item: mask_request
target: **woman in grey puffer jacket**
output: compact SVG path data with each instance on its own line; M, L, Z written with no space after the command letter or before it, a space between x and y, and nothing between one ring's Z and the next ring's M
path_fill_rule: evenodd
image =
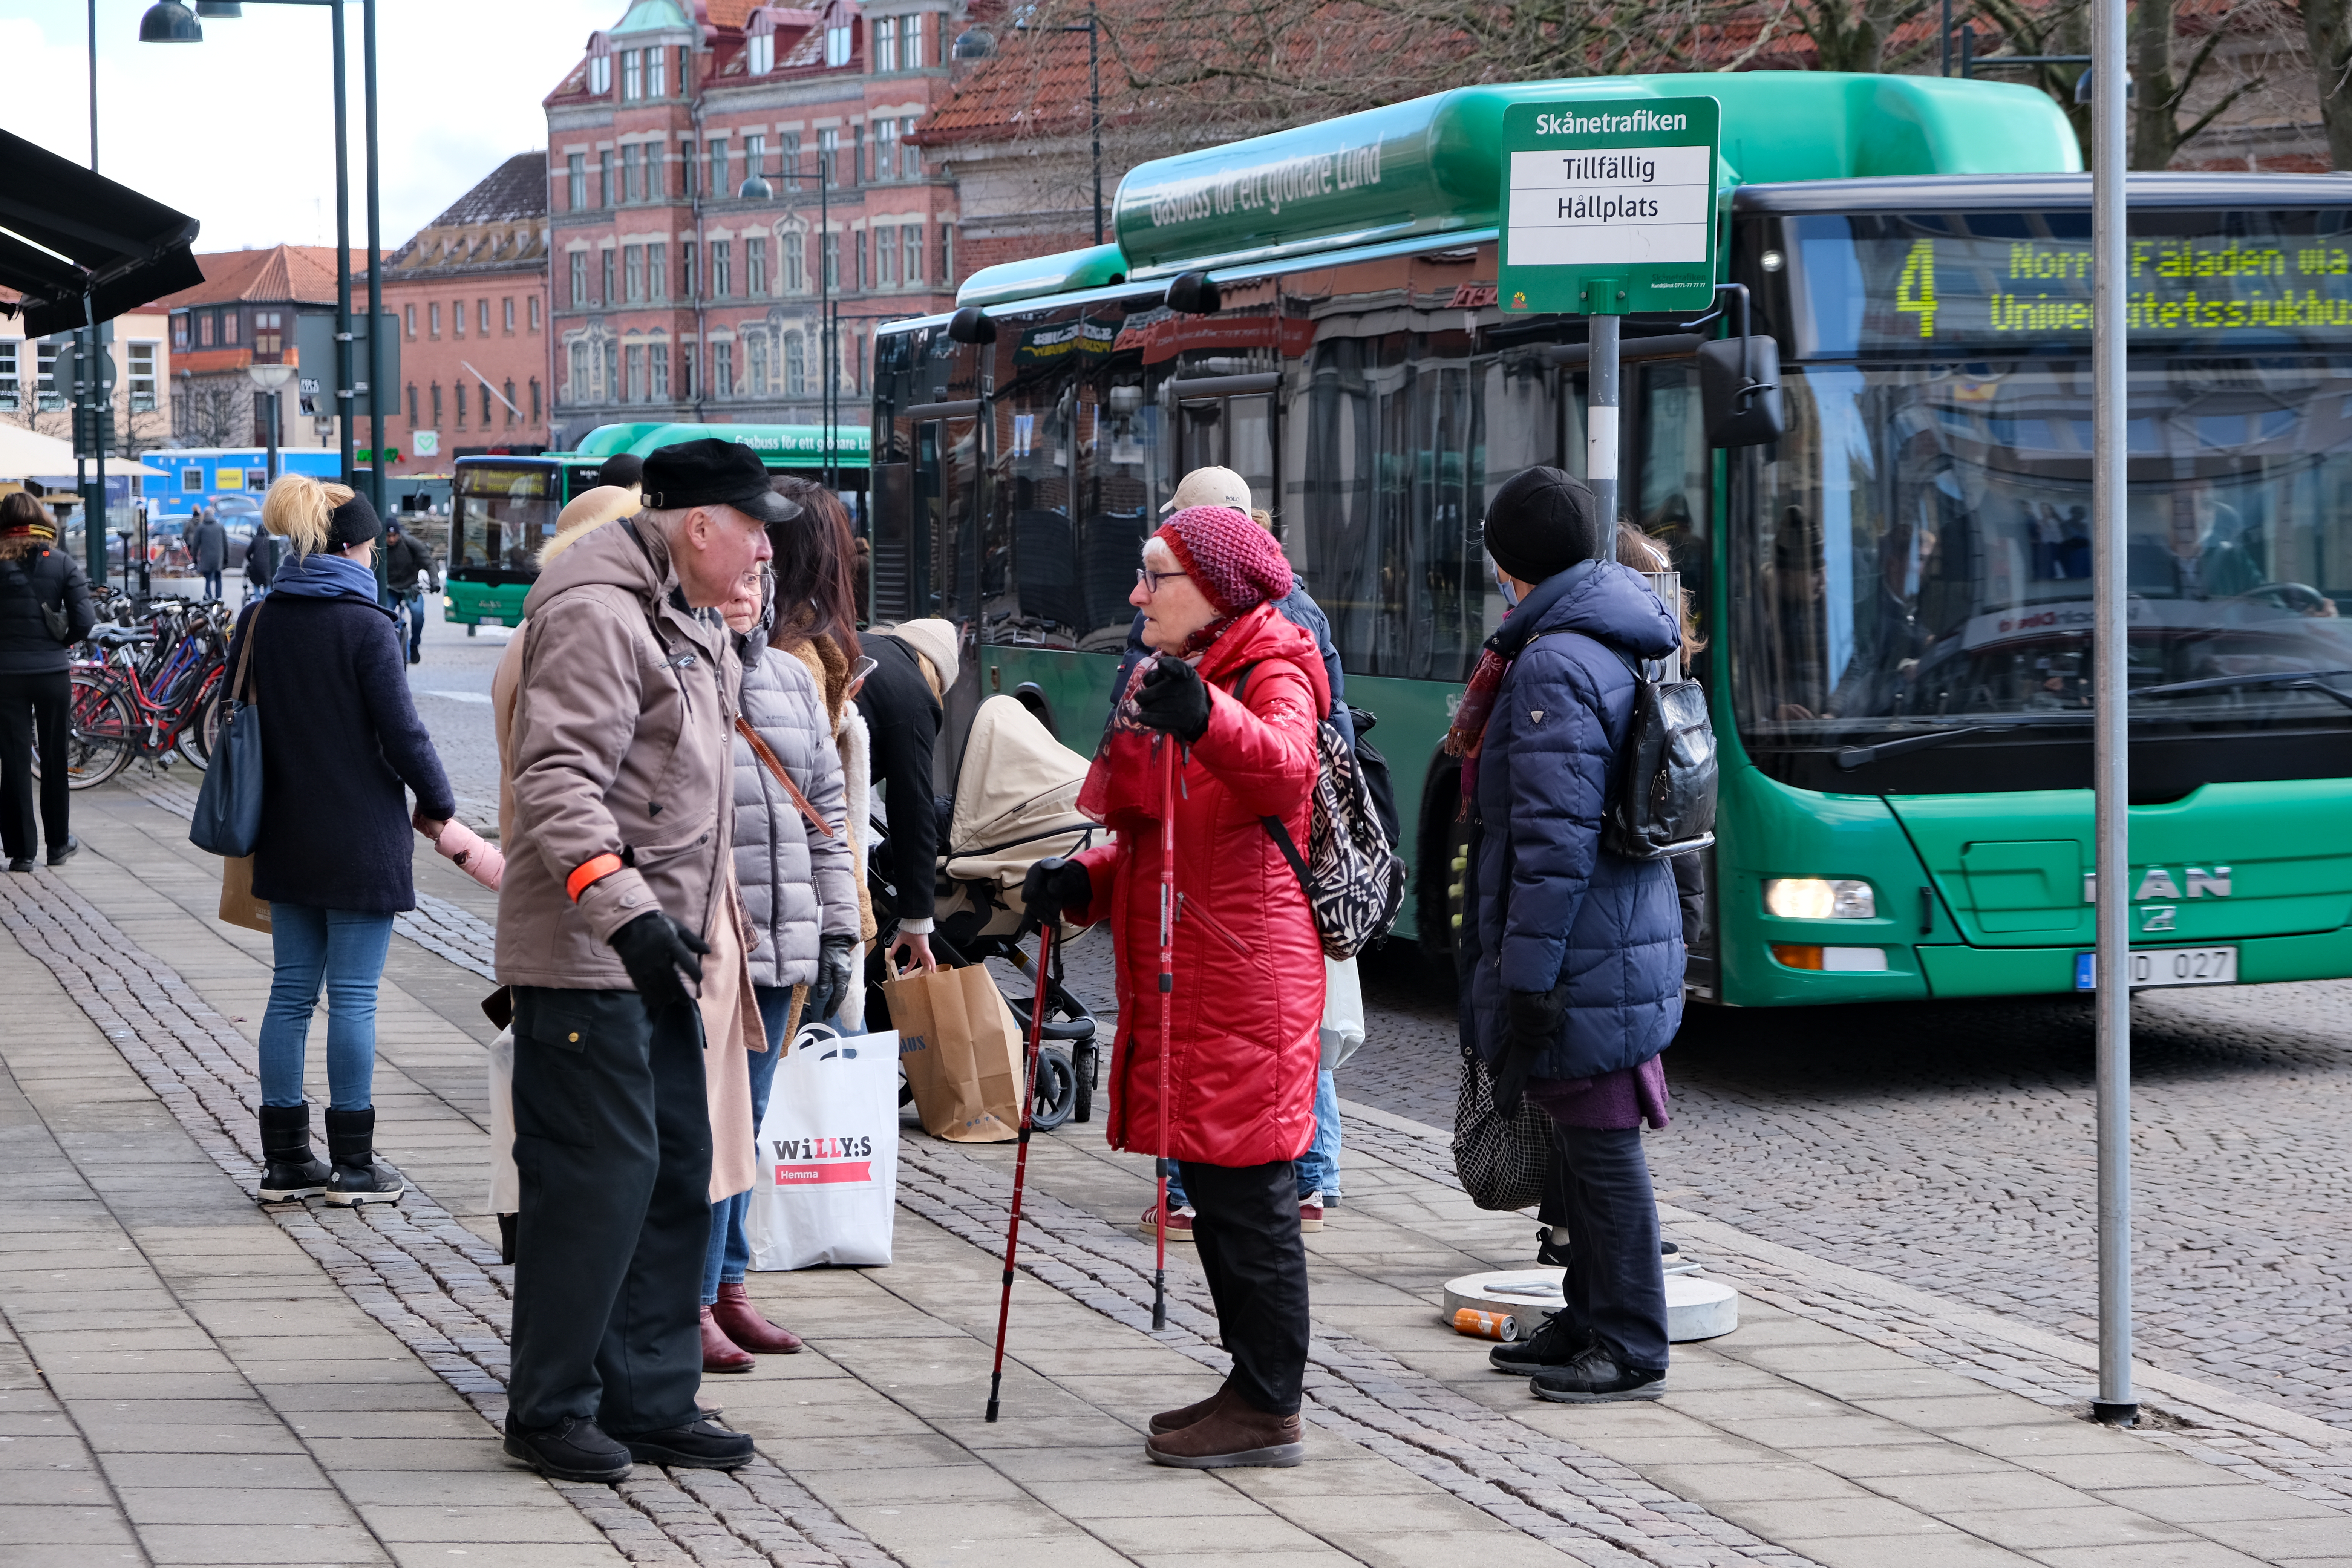
M748 1054L754 1131L764 1114L792 1009L794 986L807 985L801 1020L820 1021L833 1015L850 982L859 926L843 773L824 700L803 661L766 645L776 617L773 575L725 607L743 668L740 708L743 718L792 783L788 789L739 728L733 741L733 868L757 940L748 957L769 1049ZM798 1338L767 1321L751 1301L744 1282L750 1254L744 1226L749 1192L715 1203L703 1284L702 1333L705 1372L747 1371L756 1350L789 1353L801 1348Z

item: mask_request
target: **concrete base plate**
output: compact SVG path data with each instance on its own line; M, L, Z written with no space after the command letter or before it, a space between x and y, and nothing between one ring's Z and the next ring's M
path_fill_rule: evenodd
M1465 1334L1512 1342L1530 1336L1547 1315L1562 1306L1560 1270L1520 1268L1475 1274L1454 1279L1444 1286L1443 1321ZM1732 1332L1738 1326L1738 1296L1731 1288L1686 1269L1664 1275L1670 1341L1691 1343Z

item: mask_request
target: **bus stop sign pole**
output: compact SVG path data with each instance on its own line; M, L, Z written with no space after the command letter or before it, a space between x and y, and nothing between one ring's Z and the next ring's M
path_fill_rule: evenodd
M2099 1367L2094 1414L2103 1423L2131 1426L2138 1414L2133 1383L2130 1275L2130 1050L2131 1003L2128 710L2126 377L2126 0L2095 0L2093 32L2094 574L2095 1037Z
M1618 493L1621 323L1634 311L1697 312L1713 302L1716 285L1716 193L1720 109L1713 98L1619 98L1515 103L1506 110L1502 152L1507 207L1499 264L1498 300L1511 313L1583 313L1589 323L1586 477L1603 518L1603 559L1615 560Z

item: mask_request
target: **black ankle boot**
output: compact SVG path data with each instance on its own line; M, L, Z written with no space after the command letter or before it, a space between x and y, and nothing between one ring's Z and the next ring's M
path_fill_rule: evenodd
M368 1203L397 1200L404 1187L394 1174L374 1163L372 1140L376 1112L372 1108L357 1110L327 1110L324 1117L333 1169L325 1195L328 1204L347 1206Z
M331 1176L330 1167L313 1155L309 1126L308 1103L289 1107L261 1106L258 1127L266 1163L257 1196L264 1203L297 1200L326 1193Z

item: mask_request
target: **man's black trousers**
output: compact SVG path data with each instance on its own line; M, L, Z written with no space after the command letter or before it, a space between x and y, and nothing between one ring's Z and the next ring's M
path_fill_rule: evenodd
M38 794L40 821L52 851L63 846L69 833L69 782L68 773L70 710L68 671L30 674L0 674L0 848L9 859L34 858L37 849L31 760L37 742L41 769Z
M636 992L514 987L516 1156L520 1184L509 1400L511 1423L527 1429L551 1428L569 1417L592 1417L610 1435L635 1434L694 1422L700 1374L699 1290L709 1219L710 1138L698 1016L690 1001L649 1013Z
M1308 1288L1294 1165L1287 1160L1245 1167L1224 1167L1187 1160L1181 1164L1186 1194L1196 1211L1194 1239L1216 1308L1223 1343L1234 1361L1231 1388L1250 1405L1266 1414L1286 1416L1298 1413L1308 1344Z
M1553 1124L1557 1172L1548 1173L1546 1212L1558 1202L1570 1234L1570 1258L1564 1279L1564 1316L1571 1328L1593 1331L1622 1367L1664 1372L1668 1367L1669 1351L1657 1214L1640 1129L1595 1129Z

